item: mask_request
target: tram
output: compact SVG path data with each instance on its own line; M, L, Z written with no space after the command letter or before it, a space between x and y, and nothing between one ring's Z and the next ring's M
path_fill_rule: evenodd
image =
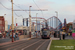
M41 31L41 37L42 39L46 38L50 39L50 32L49 28L42 28Z

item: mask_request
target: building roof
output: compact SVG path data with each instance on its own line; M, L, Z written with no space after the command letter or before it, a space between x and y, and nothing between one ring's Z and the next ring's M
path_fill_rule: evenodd
M75 23L75 20L72 22Z
M3 18L5 16L0 16L0 18Z
M68 24L73 24L73 22L69 22Z

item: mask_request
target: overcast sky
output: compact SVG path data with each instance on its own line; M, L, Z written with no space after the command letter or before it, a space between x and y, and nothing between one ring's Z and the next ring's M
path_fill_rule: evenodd
M31 7L31 10L38 9L40 8L40 9L48 9L48 11L43 11L43 15L41 11L31 11L31 15L32 17L35 17L37 12L38 13L37 17L42 17L47 19L49 18L56 15L57 14L55 13L56 10L58 12L58 17L62 22L64 22L64 18L66 18L68 24L68 22L73 22L74 19L75 19L75 0L13 0L14 3L14 6L13 7L14 7L14 11L15 9L20 9L20 10L23 9L23 10L29 10L29 6L33 6ZM0 16L4 16L4 14L7 14L5 15L5 20L7 20L8 21L8 24L11 24L11 22L12 20L11 20L12 18L11 17L13 16L11 14L12 14L12 11L11 11L11 0L0 0ZM15 23L15 18L17 18L17 22L20 25L22 24L22 17L18 17L18 16L21 16L22 14L23 18L28 18L29 17L29 11L27 11L25 12L25 11L15 11L15 13L14 13L14 23ZM2 3L3 5L6 6L4 7L2 6ZM18 16L15 15L15 13L16 13ZM10 10L7 9L6 8L9 8ZM38 5L36 6L36 4ZM16 7L15 5L17 5ZM39 6L37 7L37 6ZM5 7L7 7L5 8ZM19 8L19 7L21 7ZM17 6L18 6L18 7ZM39 8L38 7L39 7Z

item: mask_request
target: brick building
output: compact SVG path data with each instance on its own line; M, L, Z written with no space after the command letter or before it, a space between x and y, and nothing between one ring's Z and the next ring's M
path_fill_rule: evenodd
M5 31L5 23L4 16L0 16L0 31Z

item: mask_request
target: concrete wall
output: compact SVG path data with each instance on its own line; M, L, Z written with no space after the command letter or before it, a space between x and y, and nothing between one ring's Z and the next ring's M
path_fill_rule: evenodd
M19 40L26 38L29 38L29 35L20 35L19 38Z
M29 35L20 35L19 38L19 40L26 38L30 38ZM33 35L30 36L33 37Z

